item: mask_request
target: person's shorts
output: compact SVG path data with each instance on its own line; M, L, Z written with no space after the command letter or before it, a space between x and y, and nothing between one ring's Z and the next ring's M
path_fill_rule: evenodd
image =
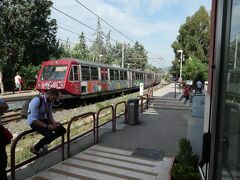
M16 88L21 88L21 84L19 83L15 83Z

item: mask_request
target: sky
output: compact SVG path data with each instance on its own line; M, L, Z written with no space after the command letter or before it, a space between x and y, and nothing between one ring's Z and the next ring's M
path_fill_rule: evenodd
M148 52L149 63L157 67L165 68L172 65L171 61L174 60L174 55L173 50L170 45L176 40L180 26L186 22L186 18L193 15L202 5L210 12L211 8L211 0L53 0L53 7L76 19L74 20L52 8L51 18L56 18L58 26L57 38L64 42L67 40L73 45L79 41L78 37L83 31L85 35L89 46L95 38L93 29L96 29L97 25L97 17L81 5L82 4L92 11L127 37L127 38L122 35L105 23L101 21L101 28L106 35L111 30L111 38L121 43L130 43L131 47L134 44L131 40L140 42ZM82 24L84 24L90 27L87 27Z

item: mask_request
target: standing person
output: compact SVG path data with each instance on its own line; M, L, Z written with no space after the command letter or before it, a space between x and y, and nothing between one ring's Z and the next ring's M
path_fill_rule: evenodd
M203 85L201 81L199 79L196 84L197 92L201 94L202 92L202 85Z
M0 72L0 86L2 97L4 95L4 91L3 80L3 76L1 70Z
M0 138L0 158L1 156L0 161L0 178L1 180L5 180L9 179L7 178L7 174L5 170L7 166L7 161L6 146L5 139L4 141L3 136L1 132L0 133L1 133ZM4 102L1 98L0 101L0 115L8 109L8 106L6 102ZM2 126L1 123L1 116L0 119L0 126Z
M21 85L22 79L18 72L17 71L15 78L14 76L15 82L15 88L19 90L19 93L21 93Z
M27 119L28 123L32 129L38 132L44 136L37 144L30 149L32 153L37 155L41 155L41 151L45 146L53 141L57 138L65 134L66 130L61 124L57 122L53 119L52 110L52 105L53 101L57 99L59 95L59 91L55 89L50 89L46 94L33 98L29 104L28 113L29 113Z

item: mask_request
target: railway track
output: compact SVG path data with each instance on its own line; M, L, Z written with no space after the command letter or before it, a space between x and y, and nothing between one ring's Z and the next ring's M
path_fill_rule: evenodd
M10 111L6 113L1 117L2 123L4 125L5 125L12 122L17 122L25 119L23 118L22 118L20 114L20 110L16 111ZM64 109L62 108L57 108L59 109L54 109L53 112L61 111Z

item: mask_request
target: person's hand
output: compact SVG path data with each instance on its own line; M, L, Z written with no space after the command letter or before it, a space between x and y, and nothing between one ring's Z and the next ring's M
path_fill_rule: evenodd
M49 124L48 127L49 130L55 130L56 129L61 125L58 123L54 124Z
M55 129L59 127L60 125L61 124L55 121L54 120L52 124Z

